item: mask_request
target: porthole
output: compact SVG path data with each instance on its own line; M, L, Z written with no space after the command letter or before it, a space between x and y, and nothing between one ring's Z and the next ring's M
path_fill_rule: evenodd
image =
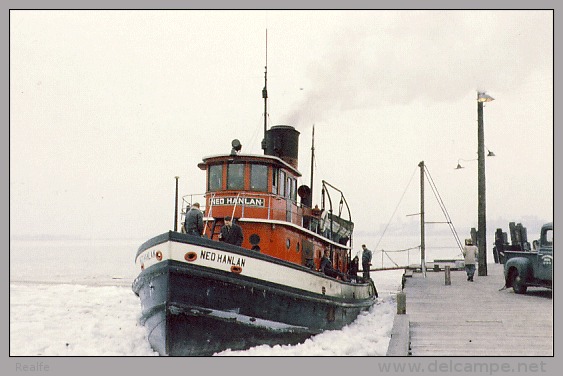
M197 258L197 253L192 251L189 252L188 252L184 255L184 259L189 262L192 262L196 260Z
M300 251L300 244L298 241L296 244L296 252L299 253Z
M289 251L291 244L289 237L286 241L286 247Z
M254 246L259 244L260 242L260 238L258 234L252 234L249 239L250 243Z

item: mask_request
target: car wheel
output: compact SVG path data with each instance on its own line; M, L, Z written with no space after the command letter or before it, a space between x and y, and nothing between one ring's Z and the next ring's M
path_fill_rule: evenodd
M525 280L517 273L519 272L515 272L513 277L513 281L512 284L514 292L518 294L525 294L527 290L527 285L526 287Z

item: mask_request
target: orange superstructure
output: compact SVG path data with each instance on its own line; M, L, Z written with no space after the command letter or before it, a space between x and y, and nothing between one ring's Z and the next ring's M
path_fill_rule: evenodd
M207 173L204 214L205 236L213 240L217 240L225 217L230 216L242 227L244 238L242 246L252 252L259 252L318 270L324 249L330 249L334 266L343 272L347 271L350 256L351 236L353 225L349 217L349 211L342 213L344 199L341 192L336 190L340 195L339 213L334 213L328 190L333 187L329 183L323 182L321 207L312 207L310 188L304 185L297 187L297 179L302 175L297 169L297 149L299 132L289 125L273 126L267 133L265 155L246 155L241 153L241 145L237 140L233 140L233 149L230 154L207 157L198 166ZM341 217L348 213L347 220Z

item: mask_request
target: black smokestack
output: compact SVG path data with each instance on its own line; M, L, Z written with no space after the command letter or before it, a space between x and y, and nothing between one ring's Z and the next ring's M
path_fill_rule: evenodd
M278 157L289 164L296 169L298 168L298 148L299 132L294 127L286 125L277 125L272 127L267 131L266 142L266 147L265 154Z

